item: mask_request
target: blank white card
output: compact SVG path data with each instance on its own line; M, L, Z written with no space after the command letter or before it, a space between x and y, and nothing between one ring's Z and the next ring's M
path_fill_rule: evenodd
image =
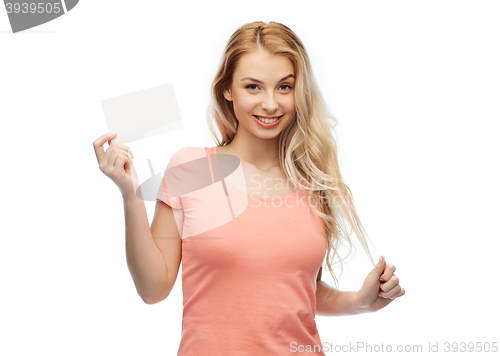
M101 100L101 104L107 125L108 132L117 132L117 137L111 141L124 144L137 140L184 128L173 86L170 82L166 84L157 86L121 95Z

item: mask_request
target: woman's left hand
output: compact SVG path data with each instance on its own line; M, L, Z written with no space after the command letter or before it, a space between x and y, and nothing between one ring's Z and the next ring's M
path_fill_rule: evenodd
M381 260L367 276L361 288L357 293L357 303L360 310L372 312L382 309L395 299L405 294L405 290L399 285L399 278L394 273L395 269L396 269L394 265L386 264L385 258L381 257Z

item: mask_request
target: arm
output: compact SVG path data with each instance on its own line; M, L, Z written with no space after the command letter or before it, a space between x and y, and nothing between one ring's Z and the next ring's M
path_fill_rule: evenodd
M376 311L382 309L395 299L405 294L405 290L399 286L399 279L394 273L395 269L395 265L386 265L385 259L381 257L379 262L366 278L360 290L356 292L350 291L345 292L337 290L320 280L321 273L318 274L317 280L316 303L316 314L329 316L334 315L350 315Z
M316 304L316 315L331 316L352 315L367 312L367 310L358 307L357 296L357 292L349 291L340 291L332 287L322 280L317 281Z
M149 226L144 201L135 194L140 191L138 177L132 162L133 154L128 146L110 141L117 133L107 133L95 140L93 144L100 170L118 186L123 197L125 218L126 252L126 260L138 294L148 304L155 303L167 297L175 282L181 257L181 241L172 209L162 202L157 202L157 207L151 228ZM109 149L104 153L103 144L108 141ZM164 192L160 190L157 195L161 198Z
M124 197L126 244L126 257L129 270L135 284L138 293L145 303L154 304L166 298L170 292L175 282L181 258L180 239L175 220L171 208L162 202L158 200L154 220L150 229L144 202L133 193Z

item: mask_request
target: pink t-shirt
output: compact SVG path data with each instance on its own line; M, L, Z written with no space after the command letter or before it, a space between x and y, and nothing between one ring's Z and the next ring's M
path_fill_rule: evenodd
M327 242L324 222L310 208L305 197L298 192L280 197L256 197L245 192L241 163L234 169L228 161L222 165L220 157L229 155L217 155L216 147L186 147L177 151L169 161L156 197L176 209L184 209L184 219L182 226L182 269L183 315L181 340L177 356L221 356L286 355L309 349L316 350L308 354L324 355L315 321L316 303L316 278L326 253Z

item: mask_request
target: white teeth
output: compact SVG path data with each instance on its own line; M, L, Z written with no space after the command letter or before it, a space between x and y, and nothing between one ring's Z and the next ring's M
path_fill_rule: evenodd
M276 122L279 118L279 117L275 119L268 119L257 116L256 116L259 120L265 123L272 123Z

